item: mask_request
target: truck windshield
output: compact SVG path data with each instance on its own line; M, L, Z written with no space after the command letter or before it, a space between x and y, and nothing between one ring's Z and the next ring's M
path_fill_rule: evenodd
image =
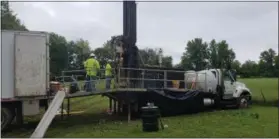
M224 73L224 81L231 81L229 73L227 71L225 72Z
M230 71L226 71L225 73L224 71L224 81L233 81L231 82L235 81L233 78L233 77Z

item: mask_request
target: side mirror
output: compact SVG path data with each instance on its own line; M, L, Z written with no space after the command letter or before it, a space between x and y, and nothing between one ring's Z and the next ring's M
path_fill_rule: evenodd
M235 71L233 71L233 77L236 82L237 80L237 72Z

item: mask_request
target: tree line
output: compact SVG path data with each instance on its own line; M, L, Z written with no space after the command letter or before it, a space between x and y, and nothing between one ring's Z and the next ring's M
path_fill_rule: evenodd
M217 42L214 39L209 42L205 42L202 38L194 38L193 40L189 40L186 45L185 50L182 55L179 64L173 65L172 62L173 61L172 56L163 55L162 60L162 66L170 68L172 67L177 68L182 68L186 70L199 70L211 68L234 68L241 77L279 77L278 70L279 69L278 62L278 55L273 49L269 49L262 52L259 57L260 58L259 62L248 60L243 63L241 63L236 59L235 52L230 48L228 43L224 40ZM49 34L50 60L50 72L54 75L60 75L62 70L70 70L83 69L83 62L88 57L90 53L94 53L99 61L102 68L106 63L106 61L113 58L112 40L115 38L120 37L120 35L115 35L110 38L100 47L92 50L88 41L81 38L76 40L68 40L63 36L53 32ZM11 10L7 1L1 1L1 29L12 30L28 30L26 26L21 23L20 19L18 19L16 14ZM159 53L158 49L149 48L139 49L140 58L146 65L159 65Z

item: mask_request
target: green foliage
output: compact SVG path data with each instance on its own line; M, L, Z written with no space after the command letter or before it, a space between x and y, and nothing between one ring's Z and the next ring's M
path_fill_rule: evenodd
M74 51L73 55L75 56L74 61L70 62L72 63L71 65L72 69L83 69L84 67L83 62L88 58L90 53L92 53L92 51L89 45L89 42L86 40L80 39L78 40L73 43L74 44L73 53Z
M222 42L217 42L213 39L209 44L205 42L203 42L201 38L195 38L194 40L188 41L187 46L185 49L186 50L183 54L180 65L181 64L185 69L192 70L200 70L208 68L229 68L231 67L233 63L235 58L235 54L233 50L228 48L230 47L229 46L225 40L220 41Z
M276 53L273 49L269 49L264 51L260 54L260 60L259 64L260 68L260 75L263 76L268 77L272 77L276 74L275 71L276 71L275 60Z
M210 42L208 52L209 50L209 59L210 67L213 68L218 68L220 62L218 54L218 45L214 39Z
M139 52L143 61L145 65L157 65L158 67L159 63L159 49L146 48L144 49L140 49ZM162 67L164 67L171 68L172 66L172 57L170 56L163 56L162 59Z
M200 70L208 68L227 68L225 69L231 68L236 70L241 76L246 77L260 77L258 76L267 77L278 77L279 75L278 57L273 49L269 49L264 51L260 54L260 59L259 63L252 61L248 60L242 64L237 60L235 60L236 56L234 51L230 48L228 43L224 40L217 42L213 39L210 42L208 47L207 42L203 42L202 38L195 38L195 39L188 41L187 45L183 54L181 58L181 62L174 67L182 67L186 70Z
M52 75L58 75L62 72L61 71L66 69L68 61L67 55L67 42L65 38L65 37L59 35L54 33L50 33L49 37L50 57L50 71Z
M114 52L113 45L112 47L112 42L113 40L118 38L122 36L120 35L115 35L117 36L112 36L110 40L106 41L102 47L96 48L94 51L95 56L96 54L96 59L99 61L101 66L104 67L107 61L109 60L113 60ZM159 65L159 56L158 49L146 48L142 49L139 49L139 54L142 59L144 64L149 65ZM163 56L162 61L162 66L165 67L172 67L172 57L170 56Z
M278 55L276 55L274 59L275 70L274 70L276 78L277 77L279 77L279 66L278 59Z
M209 52L210 57L209 58L210 67L213 68L230 68L230 65L231 67L233 63L235 58L235 54L233 50L228 48L230 47L229 46L225 40L220 41L222 42L215 43L217 42L213 39L210 43ZM236 66L235 64L234 66Z
M172 60L173 60L171 56L164 56L162 59L162 65L163 67L172 68Z
M242 76L247 78L248 77L254 77L258 75L258 66L256 62L248 60L249 61L247 61L242 65L241 70L241 74Z
M208 48L208 44L205 42L200 38L196 38L193 40L188 41L187 45L185 49L186 50L183 54L182 58L181 59L181 63L183 67L183 68L191 70L201 70L206 68L208 64L207 60L209 57Z
M218 45L218 57L219 61L218 61L220 65L219 66L218 68L228 68L230 67L232 63L235 58L235 54L233 50L231 49L229 49L229 47L226 41L225 40L221 41Z
M104 68L106 64L109 60L114 60L114 49L112 45L112 41L116 38L118 38L122 36L120 35L116 36L112 36L111 39L105 42L102 47L96 48L94 51L95 56L96 54L96 58L99 62L101 67Z
M1 29L4 30L27 30L27 29L16 16L10 8L9 6L9 2L7 1L1 1Z
M241 70L241 64L238 60L234 60L231 65L231 68L237 70L235 71L239 73Z
M54 33L50 33L50 56L51 60L50 63L51 67L50 68L51 73L55 75L60 75L63 70L72 70L83 69L83 64L84 60L88 57L91 51L90 47L89 46L89 42L86 40L80 39L76 41L70 41L68 42L64 37Z

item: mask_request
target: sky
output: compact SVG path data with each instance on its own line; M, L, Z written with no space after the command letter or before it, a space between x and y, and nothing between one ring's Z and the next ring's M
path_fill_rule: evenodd
M274 2L137 2L137 45L140 49L148 47L153 48L163 48L164 55L169 55L173 57L173 63L178 64L188 41L195 38L201 38L205 41L210 42L213 38L217 41L226 40L229 45L236 53L236 59L242 63L247 60L251 60L258 61L261 52L270 48L274 49L278 54L278 4ZM92 49L102 46L105 41L109 40L111 36L118 35L123 33L123 29L122 25L123 17L122 2L11 2L11 8L26 26L30 30L34 30L54 32L59 34L65 36L67 40L75 40L81 38L88 40Z

